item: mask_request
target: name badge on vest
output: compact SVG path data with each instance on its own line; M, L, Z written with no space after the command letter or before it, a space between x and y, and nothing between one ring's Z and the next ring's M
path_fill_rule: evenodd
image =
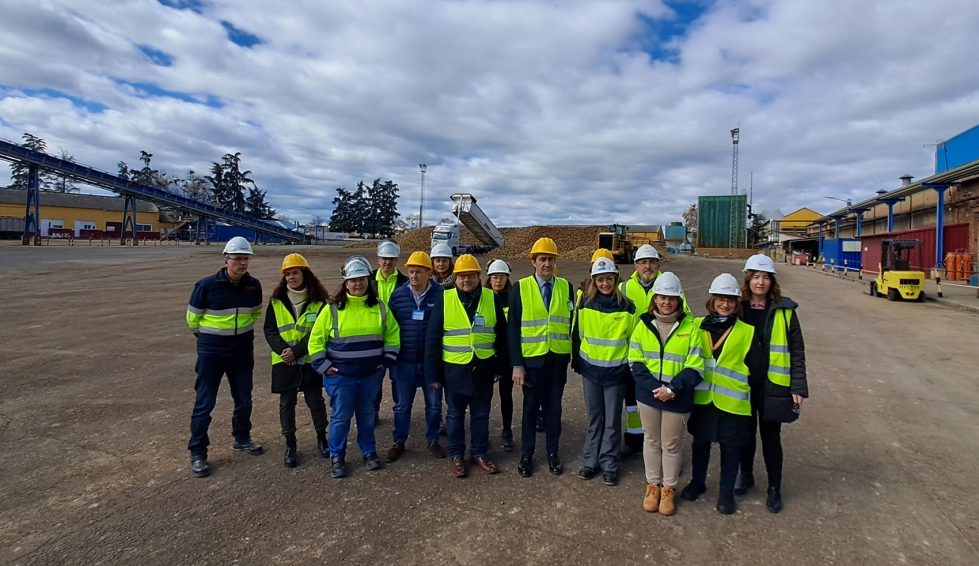
M306 313L305 318L307 322L315 322L317 318L318 313L313 312L310 312Z
M477 315L475 316L474 317L474 325L477 326L485 326L485 317L483 316Z
M419 309L416 309L412 311L412 320L417 321L422 321L425 319L424 315L424 311Z
M574 307L573 303L569 300L567 303L567 307L569 311L574 311Z

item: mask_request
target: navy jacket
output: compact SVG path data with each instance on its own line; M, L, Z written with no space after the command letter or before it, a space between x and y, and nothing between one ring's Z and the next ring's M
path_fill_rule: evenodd
M416 305L414 294L408 283L398 286L394 291L388 303L389 309L399 324L401 345L398 357L399 363L424 363L425 342L427 330L436 301L443 291L442 287L432 278L429 287L422 298L420 307ZM418 321L412 318L414 311L420 308L424 314L424 320Z
M580 312L585 309L592 309L604 314L619 313L627 313L631 318L635 316L635 304L627 298L620 304L615 295L607 295L597 294L594 300L578 306L578 313L574 320L571 332L572 344L572 360L571 365L573 370L592 382L603 387L624 384L632 377L628 363L612 368L605 368L593 365L581 358L580 353L581 346L580 325ZM582 302L586 298L582 297Z
M264 308L261 283L247 272L236 284L227 277L226 269L222 268L219 272L196 283L189 301L189 307L205 311L223 311L229 309L239 309L241 313L252 312L254 323L259 319ZM204 333L196 333L198 354L217 355L225 355L229 354L253 356L254 327L236 335L226 336Z
M444 330L444 293L438 293L427 333L425 353L425 379L428 386L439 383L449 392L465 395L473 395L473 381L477 379L493 381L496 375L501 375L510 370L506 339L507 325L503 310L503 303L498 294L494 298L497 321L495 328L495 347L496 355L486 360L479 359L474 356L469 365L445 363L442 358L442 345ZM466 312L471 323L473 319L479 302L477 298L471 302ZM478 286L476 293L480 293L483 286Z
M668 386L674 393L676 397L668 402L662 402L655 398L652 391L667 384L652 374L642 362L633 362L631 366L632 374L636 383L636 399L645 405L665 411L679 413L690 413L693 408L694 389L704 378L700 372L689 368L684 368L672 380ZM640 315L639 324L643 325L659 339L661 352L665 350L656 324L653 316L647 312ZM683 311L683 304L678 307L681 311L677 323L682 322L687 316ZM700 328L694 325L695 330Z

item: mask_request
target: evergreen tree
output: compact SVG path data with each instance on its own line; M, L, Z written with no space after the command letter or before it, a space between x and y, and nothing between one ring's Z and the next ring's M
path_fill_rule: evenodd
M249 188L248 196L246 199L246 214L255 218L264 219L274 218L276 212L266 200L266 191L260 191L257 187L253 186Z
M337 188L337 196L333 199L334 209L329 220L329 226L331 231L338 232L356 232L353 220L355 213L353 206L353 195L348 191L342 188Z
M59 173L55 175L56 179L53 188L56 192L67 193L76 193L80 192L80 188L75 183L74 179L67 175ZM59 158L72 163L76 163L74 156L66 152L63 148L59 148Z
M22 189L26 190L28 187L29 164L19 161L11 163L11 181L10 188ZM29 133L24 133L22 137L23 142L20 146L30 150L39 152L46 153L46 142L42 139ZM42 168L38 168L38 184L40 190L50 190L52 185L50 172Z

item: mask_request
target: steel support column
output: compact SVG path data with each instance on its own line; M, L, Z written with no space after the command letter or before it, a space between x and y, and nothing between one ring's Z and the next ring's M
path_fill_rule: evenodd
M126 245L127 229L132 236L132 245L138 245L138 238L136 208L136 200L134 196L128 194L124 195L123 219L120 237L120 245Z
M923 183L921 188L932 189L936 190L938 196L936 210L936 260L935 269L944 269L944 225L945 191L952 187L961 186L961 183Z
M849 210L856 215L856 237L859 238L862 236L862 218L865 212L871 210L867 208L852 208Z
M818 225L818 238L817 255L817 259L823 256L823 227L826 221L817 221L813 222Z
M22 245L40 245L41 239L39 189L39 172L38 167L31 164L28 168L28 184L24 232L22 239Z
M886 204L888 207L888 223L887 232L890 233L894 231L894 217L893 208L895 204L906 201L904 196L900 198L878 198L877 202Z

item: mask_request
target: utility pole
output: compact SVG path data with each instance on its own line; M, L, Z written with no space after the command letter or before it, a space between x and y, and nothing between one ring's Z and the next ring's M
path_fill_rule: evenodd
M739 127L731 130L731 134L733 146L732 176L731 189L731 212L729 236L729 244L731 248L737 248L740 241L738 226L739 224L739 217L736 205L738 193L738 158L739 136Z
M424 224L424 214L425 192L425 174L427 170L427 165L423 163L419 165L420 170L421 174L421 193L420 200L419 219L419 223L418 228L421 228Z

